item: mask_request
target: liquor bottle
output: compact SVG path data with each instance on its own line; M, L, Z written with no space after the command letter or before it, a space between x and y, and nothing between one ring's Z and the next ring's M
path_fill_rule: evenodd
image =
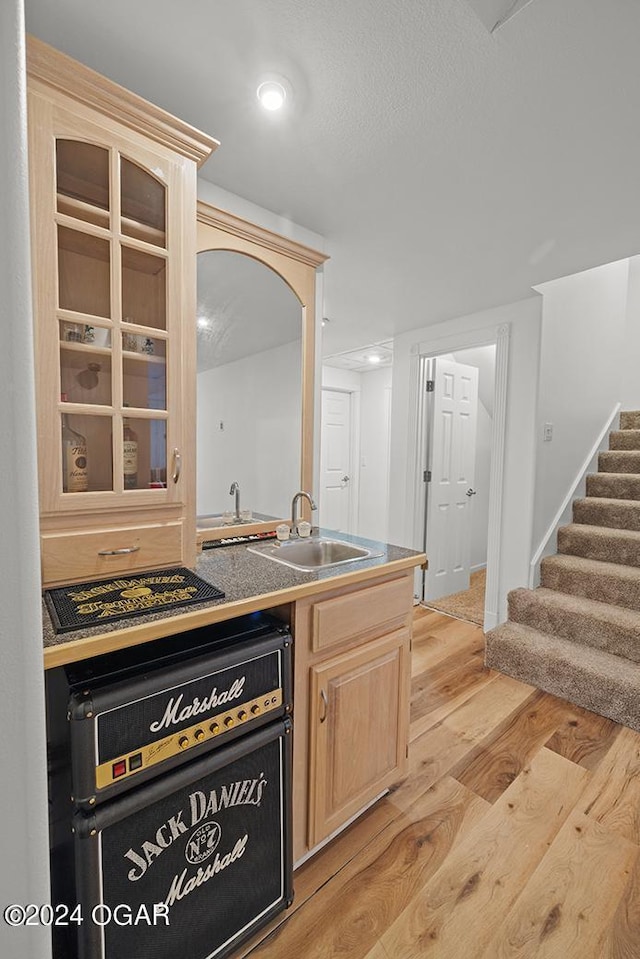
M123 418L123 462L124 484L125 490L138 488L138 440L137 433L132 429L128 418ZM123 406L127 407L126 402Z
M88 472L88 464L87 445L85 436L71 427L69 423L67 413L62 413L62 462L63 492L85 492L89 489ZM67 394L61 393L61 402L67 402Z

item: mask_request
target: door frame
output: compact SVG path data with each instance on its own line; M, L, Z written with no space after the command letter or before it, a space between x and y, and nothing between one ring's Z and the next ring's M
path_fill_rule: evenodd
M437 381L432 391L427 392L426 383L430 380L436 381L443 375L439 362L442 356L421 356L421 387L419 393L419 401L422 407L419 413L423 423L421 434L424 444L425 454L419 471L429 470L433 473L436 468L434 457L435 406L438 389ZM429 536L430 502L433 491L433 482L423 481L423 502L422 531L423 551L428 554ZM460 590L456 589L426 598L429 568L422 570L420 602L428 605L441 597ZM466 567L467 577L471 572L470 561L473 517L471 504L468 503L469 562ZM474 371L476 383L475 400L475 418L477 426L479 397L477 387L479 380L479 370L471 364L466 367ZM476 457L476 432L474 428L474 473ZM430 586L435 592L436 582L430 580ZM467 366L454 360L453 366ZM436 535L435 542L437 546L441 542ZM452 570L448 570L449 577L453 579ZM467 479L467 486L472 482Z
M326 385L322 385L320 392L320 441L319 460L318 503L320 507L320 496L322 480L322 435L323 431L322 404L323 392L332 392L348 394L350 398L350 413L349 422L350 440L349 449L351 472L348 518L349 532L357 535L359 516L360 451L360 390L354 390ZM320 520L322 525L322 514Z
M409 423L409 450L406 492L414 531L420 530L423 541L425 534L425 484L421 475L426 467L427 446L426 427L427 405L423 400L426 365L426 359L479 346L496 345L494 408L490 477L487 560L484 624L485 631L497 625L498 621L502 532L502 501L504 474L510 323L494 327L450 334L422 341L411 348L410 362Z

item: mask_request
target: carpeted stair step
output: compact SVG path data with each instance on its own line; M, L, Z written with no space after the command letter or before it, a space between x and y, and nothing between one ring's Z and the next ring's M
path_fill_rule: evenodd
M559 554L544 558L541 563L541 585L547 588L631 609L640 610L640 569L573 556Z
M586 481L586 491L587 497L600 497L613 499L634 500L640 500L640 474L606 472L587 475Z
M636 450L640 449L640 429L624 429L622 430L610 432L609 437L609 450Z
M640 531L635 531L577 524L572 524L558 529L558 552L567 555L579 556L588 559L617 564L640 567Z
M620 413L620 429L640 429L640 411L624 411Z
M596 497L592 498L574 499L573 508L573 519L575 523L620 529L640 531L640 501L630 500L629 501Z
M624 451L604 451L598 454L598 468L600 472L623 473L640 473L640 450L628 450Z
M541 587L534 590L520 588L509 592L509 620L543 632L548 633L640 663L640 612L622 608L593 600L574 596Z
M564 638L551 635L517 623L508 622L488 632L486 639L486 665L613 720L640 731L640 665L599 650L576 644Z

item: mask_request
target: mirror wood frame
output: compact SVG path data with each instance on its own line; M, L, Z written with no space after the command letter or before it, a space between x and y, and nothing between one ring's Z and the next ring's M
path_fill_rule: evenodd
M301 434L300 440L301 464L300 489L312 491L313 481L313 431L315 384L315 306L316 270L328 259L327 255L202 201L197 202L197 253L216 250L234 252L249 256L271 269L285 281L300 302L302 329L302 367ZM196 531L196 539L199 547L202 542L275 529L279 522L290 517L283 517L267 522L247 523ZM297 490L291 490L292 497Z

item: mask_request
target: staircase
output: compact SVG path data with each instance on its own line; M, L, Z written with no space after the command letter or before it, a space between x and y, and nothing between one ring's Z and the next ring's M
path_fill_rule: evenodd
M586 497L573 502L573 523L558 530L558 553L541 562L541 586L534 590L519 588L508 594L509 620L488 633L486 639L486 665L640 731L640 411L621 413L620 429L610 433L609 451L599 454L598 473L587 476Z

